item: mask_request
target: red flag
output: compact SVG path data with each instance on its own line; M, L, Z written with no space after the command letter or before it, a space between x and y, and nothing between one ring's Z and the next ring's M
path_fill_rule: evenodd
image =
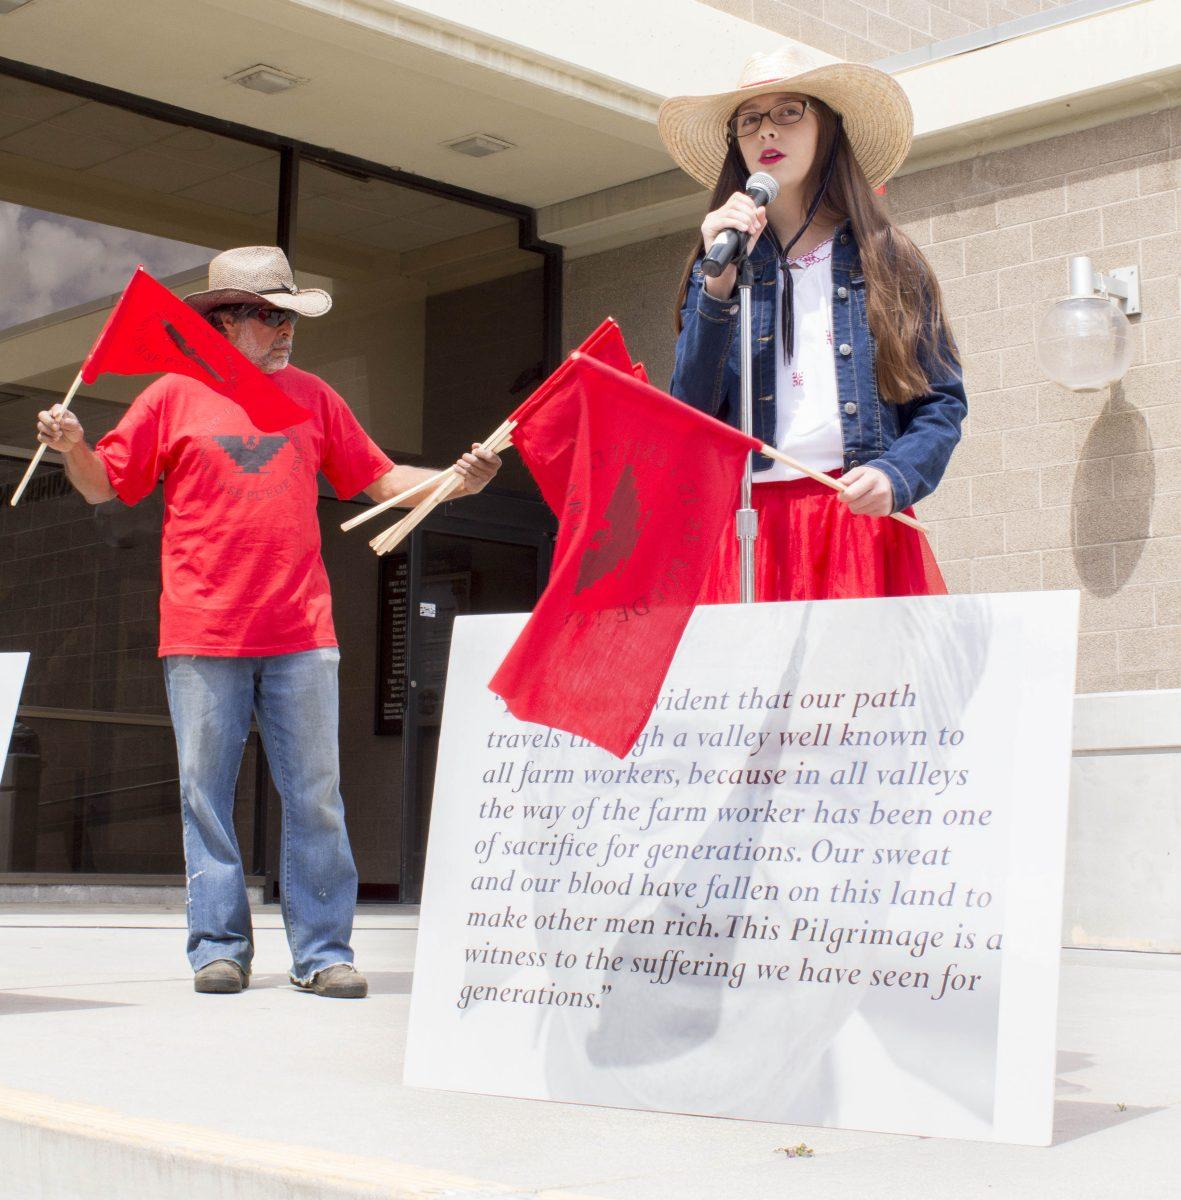
M622 371L577 351L514 415L513 441L561 523L550 581L533 614L489 685L518 718L559 728L591 740L621 757L630 750L649 718L725 526L732 521L746 457L760 443L678 401L637 378L629 361Z
M625 373L635 371L637 365L632 363L618 324L610 317L604 320L557 369L511 414L509 419L519 424L552 398L565 382L568 371L579 354L589 355ZM576 445L572 438L564 444L555 444L550 449L549 469L542 475L533 473L545 500L557 516L561 516L566 493L566 484ZM561 554L563 538L569 531L560 525L555 553Z
M129 375L170 372L188 375L240 405L258 429L271 434L306 420L311 414L288 397L283 390L192 309L151 276L141 266L137 268L82 365L82 381L92 384L101 373Z

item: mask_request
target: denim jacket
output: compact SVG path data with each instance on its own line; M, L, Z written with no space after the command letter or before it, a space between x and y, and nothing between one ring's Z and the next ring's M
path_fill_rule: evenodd
M958 440L967 405L961 371L953 365L941 366L931 354L919 356L930 383L930 392L900 405L882 402L877 393L874 338L868 327L864 277L854 236L847 223L835 232L832 263L834 348L845 471L864 464L885 472L893 487L894 511L905 509L930 494L939 483ZM706 293L699 259L694 267L682 316L683 326L677 343L671 393L683 401L736 427L740 425L739 314L737 291L731 299L719 300ZM751 256L755 277L752 292L753 360L753 435L764 443L776 445L777 255L768 232L756 245ZM770 459L756 454L753 466L755 475L774 466Z

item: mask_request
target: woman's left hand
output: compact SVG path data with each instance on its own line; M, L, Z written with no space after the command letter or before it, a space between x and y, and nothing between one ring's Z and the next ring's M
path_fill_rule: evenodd
M894 496L891 482L884 472L869 466L857 466L842 476L841 481L848 486L838 495L852 512L859 515L888 516L894 511Z

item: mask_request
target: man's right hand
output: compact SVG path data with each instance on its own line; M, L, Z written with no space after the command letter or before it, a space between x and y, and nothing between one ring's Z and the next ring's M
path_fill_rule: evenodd
M46 411L38 413L37 439L49 448L66 454L83 441L84 431L77 417L62 405L58 404Z
M114 498L116 494L103 461L85 442L83 429L77 417L60 403L38 414L37 439L46 447L62 453L66 475L80 494L91 504L99 504Z

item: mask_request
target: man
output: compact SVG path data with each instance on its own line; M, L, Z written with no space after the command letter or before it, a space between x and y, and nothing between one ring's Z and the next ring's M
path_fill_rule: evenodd
M188 953L198 993L236 993L248 986L253 952L252 926L233 820L235 784L253 712L283 804L280 888L294 986L325 996L356 999L367 994L367 980L354 966L350 942L358 883L339 791L337 649L317 521L317 472L322 471L342 499L363 491L376 502L389 498L425 479L427 470L394 465L361 428L341 397L319 378L289 365L296 321L326 314L332 298L319 288L298 289L284 254L277 247L245 247L220 253L209 265L209 289L184 298L312 417L278 434L261 434L235 403L187 376L165 375L144 390L114 430L91 449L76 416L58 406L39 414L38 439L63 454L69 480L92 505L116 497L131 505L145 497L163 476L165 501L159 648L178 749L184 846L188 880ZM475 447L454 464L465 495L481 491L500 467L498 455Z

